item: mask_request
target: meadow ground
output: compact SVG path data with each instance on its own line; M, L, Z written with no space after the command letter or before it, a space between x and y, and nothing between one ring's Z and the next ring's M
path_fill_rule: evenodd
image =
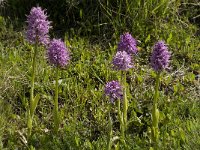
M110 110L113 124L112 149L125 149L119 143L120 125L117 115L117 106L109 102L104 93L104 87L107 82L113 80L118 80L120 77L120 72L113 70L111 63L114 56L117 50L117 43L119 40L119 36L114 40L102 40L102 37L95 41L88 36L84 36L73 34L70 37L66 31L63 38L72 56L68 68L59 72L59 109L61 121L58 133L54 134L53 129L53 114L55 79L55 69L48 62L46 53L48 51L43 47L39 47L39 53L37 57L37 66L35 84L35 93L40 95L33 122L33 135L31 141L32 148L27 142L27 108L29 104L31 71L33 48L24 38L24 30L18 30L12 27L12 23L5 21L3 17L0 17L0 119L0 149L4 150L19 149L53 150L74 149L90 149L99 150L106 149L107 141L109 130L109 120L108 115ZM200 149L200 61L198 27L191 25L181 28L184 25L178 25L165 22L162 20L158 30L150 30L155 32L155 38L153 32L144 37L140 36L137 37L138 41L139 52L134 58L134 68L128 71L126 82L128 86L128 90L127 95L129 103L128 114L128 125L126 133L126 141L127 145L126 149L132 150L149 149L151 146L151 114L156 74L150 66L149 61L153 45L158 37L166 41L172 54L170 65L170 69L162 73L161 78L160 90L158 105L160 111L159 128L160 132L159 143L159 149L167 150L172 149L176 149L196 150Z

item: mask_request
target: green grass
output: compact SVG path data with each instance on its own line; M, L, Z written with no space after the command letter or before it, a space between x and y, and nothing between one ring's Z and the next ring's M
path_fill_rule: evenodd
M40 47L40 55L38 55L38 66L35 92L40 94L41 98L37 107L33 130L34 135L32 143L35 149L105 149L107 144L105 144L108 132L108 112L109 102L103 94L103 88L106 82L118 78L120 74L112 70L110 63L116 50L116 46L111 46L103 49L98 45L91 45L88 40L79 38L69 39L65 39L70 51L72 60L68 68L60 73L59 106L62 120L60 129L58 135L53 135L52 132L53 115L52 117L54 88L55 80L54 82L55 73L53 68L48 65L46 58L46 50ZM7 40L2 41L0 46L1 52L1 76L0 86L1 90L0 101L1 102L0 109L1 114L0 121L1 128L0 133L1 149L27 149L26 136L27 131L26 122L27 117L26 110L29 97L30 83L30 72L32 49L24 40L21 32L8 31L13 34L8 35ZM160 122L161 140L160 144L163 149L198 149L200 140L199 125L200 119L199 110L200 106L199 99L199 81L195 79L195 76L188 66L183 64L182 67L176 66L172 62L171 66L179 69L170 71L169 73L165 72L161 82L159 106L161 113ZM140 64L140 57L142 50L135 60L135 68L128 73L129 93L128 95L130 104L128 112L129 120L127 141L130 149L149 149L150 143L150 115L152 103L154 80L155 75L147 62L144 65ZM112 114L113 120L114 137L119 135L119 123L116 115L115 106L113 106ZM178 61L174 56L173 58L174 62Z
M93 27L90 23L88 30L82 27L74 33L63 35L71 54L71 61L68 69L60 71L59 88L59 108L61 120L60 128L57 135L53 134L53 103L55 80L55 73L53 68L48 64L46 56L46 49L40 47L39 50L35 83L35 93L40 95L40 99L35 114L33 125L33 133L32 144L34 148L38 150L81 149L90 149L99 150L106 149L106 145L109 128L109 123L108 114L110 102L105 98L104 91L104 86L107 81L119 79L120 73L112 69L111 64L112 58L116 52L116 39L119 40L119 34L128 29L136 36L139 41L140 50L138 54L134 59L135 68L129 71L127 76L129 105L128 114L128 127L126 140L129 149L140 150L142 149L147 150L151 147L150 136L152 101L154 92L155 74L149 64L149 59L153 44L158 40L162 39L166 41L172 54L171 67L169 71L162 74L159 100L160 120L159 124L160 132L160 141L159 145L161 150L175 149L198 150L200 146L200 89L200 85L198 76L200 71L199 38L195 35L199 29L181 17L177 15L179 11L179 3L170 3L166 0L161 1L164 3L138 3L141 1L133 1L129 6L124 3L120 5L122 9L116 6L108 0L100 6L105 7L106 11L101 21L106 21L111 27L109 32L100 22L98 22L100 33L104 34L108 32L102 42L102 36L91 35L87 37L75 36L75 33L89 32L87 31ZM2 17L0 17L0 128L0 149L4 150L17 149L31 149L27 143L27 116L26 111L28 104L29 98L31 71L31 57L33 54L33 47L24 40L24 31L14 30L11 23L6 23ZM113 149L123 149L122 145L118 145L119 127L119 123L117 116L116 106L112 105L111 116L113 120ZM128 18L129 24L124 16L133 16L140 9L139 4L143 13L138 13L135 19ZM134 9L123 9L134 5ZM120 12L112 18L115 13L113 9ZM117 0L117 4L120 4L121 0ZM98 42L92 40L94 36ZM112 34L113 38L108 39ZM109 17L109 12L113 14Z

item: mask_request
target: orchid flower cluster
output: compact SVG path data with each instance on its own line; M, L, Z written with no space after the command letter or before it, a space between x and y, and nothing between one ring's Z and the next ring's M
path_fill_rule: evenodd
M39 43L45 45L47 45L49 42L49 29L51 28L50 24L51 22L47 20L47 14L46 14L44 9L43 11L41 7L33 7L30 12L30 13L27 17L27 21L28 25L26 33L26 37L28 41L32 44Z
M54 112L53 110L55 132L57 133L59 127L60 121L58 107L58 88L59 70L65 68L69 63L70 59L70 55L69 51L64 42L60 39L50 39L49 32L51 22L47 19L48 17L44 10L40 7L33 7L27 17L27 21L28 25L26 33L26 38L29 43L35 46L34 50L34 54L32 60L32 71L31 86L29 107L27 111L28 119L27 123L28 129L28 137L31 137L32 125L35 110L40 97L39 95L34 96L34 89L35 75L37 64L36 60L38 51L38 46L43 45L47 50L47 54L48 62L55 68L56 74L55 94L54 105ZM125 33L120 36L120 40L118 44L117 51L116 55L113 57L112 64L114 70L121 72L120 81L111 81L106 84L104 92L109 98L112 104L117 102L118 110L118 114L120 125L120 138L124 145L126 145L125 138L125 133L127 129L127 114L129 102L127 97L126 76L127 71L134 68L134 63L132 59L138 52L137 44L137 40L134 39L130 33ZM159 135L158 127L159 117L159 111L157 107L158 93L159 86L160 74L163 70L168 68L169 65L170 53L166 44L162 41L159 41L154 45L152 54L150 59L150 63L152 67L155 71L157 75L156 81L155 92L153 103L152 116L152 141L156 150ZM108 149L111 149L112 124L110 121L110 135L108 141ZM121 109L120 103L123 103L123 108L121 112Z
M37 106L38 101L40 96L38 95L37 94L34 98L34 84L36 68L36 59L38 51L38 46L41 45L45 46L47 49L47 57L51 65L56 68L56 82L55 91L54 112L54 119L55 131L57 132L59 127L59 123L58 104L58 84L59 68L64 68L68 65L70 58L68 49L65 44L61 39L53 39L51 40L49 35L49 31L52 27L50 26L51 22L47 19L48 17L44 9L43 11L41 7L33 7L30 12L30 13L27 17L27 21L28 25L26 33L26 38L29 43L34 45L35 46L34 51L34 56L32 59L32 73L31 84L30 99L28 111L28 119L27 123L28 129L28 138L31 138L32 133L32 121L34 116L34 112Z
M116 71L121 71L121 77L120 81L122 82L116 81L112 81L108 82L105 86L105 95L107 95L110 99L111 103L114 103L116 100L118 104L118 111L120 126L121 141L126 145L125 140L125 132L127 128L127 115L128 105L129 103L127 98L126 87L126 71L133 68L134 67L133 63L132 58L133 55L138 53L137 42L132 36L130 33L126 33L122 35L121 35L117 50L118 50L112 61L113 67ZM152 140L155 150L157 147L157 142L159 134L158 130L159 112L157 106L158 93L159 79L161 71L168 68L169 65L170 53L168 50L168 48L164 42L165 41L158 41L154 46L150 61L151 66L157 74L154 99L153 103L152 116ZM123 111L121 112L120 104L121 100L123 103ZM108 139L108 143L111 144L111 139ZM107 148L111 147L109 144Z
M127 126L127 116L128 104L128 100L126 94L126 71L134 67L132 59L132 55L137 53L138 52L137 45L137 41L133 38L131 34L127 33L124 34L120 36L120 41L118 44L117 52L113 59L112 64L114 69L121 72L121 83L120 83L117 81L112 81L107 83L105 87L105 94L109 96L112 103L115 101L117 101L118 105L118 115L120 124L121 140L124 144L125 145L126 145L125 140L125 133ZM121 113L120 103L121 99L123 103L123 110ZM111 140L109 139L108 138L108 143L111 144L109 141ZM112 147L110 146L108 145L108 147ZM123 84L123 89L122 87Z

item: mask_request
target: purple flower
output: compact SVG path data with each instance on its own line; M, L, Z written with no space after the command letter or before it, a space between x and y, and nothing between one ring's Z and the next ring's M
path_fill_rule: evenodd
M132 34L126 33L120 36L120 41L118 45L118 51L125 51L129 54L136 54L138 52L137 45L137 41L130 35Z
M105 87L105 94L110 97L111 102L113 103L114 101L115 100L124 98L123 97L123 95L122 88L119 82L117 81L110 81L112 82L108 82Z
M49 42L49 37L48 32L49 34L49 29L51 28L50 23L47 19L47 15L45 14L44 10L41 9L41 7L33 7L30 12L30 13L27 17L28 26L27 28L26 37L29 42L33 44L37 42L36 41L37 39L40 44L47 45Z
M113 64L115 69L120 70L128 70L129 68L133 68L133 66L131 60L131 56L129 54L128 55L126 51L118 51L115 56L113 60Z
M49 62L53 65L57 67L59 67L63 68L68 64L70 59L69 52L66 46L64 45L66 44L59 39L53 39L50 43L48 49L47 55L48 55Z
M163 41L159 41L154 45L152 55L150 59L152 68L156 71L162 71L164 69L168 68L170 56L171 55L169 51L168 52L168 47L166 45Z

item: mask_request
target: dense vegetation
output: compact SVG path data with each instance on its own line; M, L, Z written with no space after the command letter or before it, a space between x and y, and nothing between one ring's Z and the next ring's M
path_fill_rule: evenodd
M126 137L127 149L148 149L152 146L150 137L152 101L154 93L155 73L150 67L149 62L153 44L159 40L165 40L171 53L170 69L164 72L161 79L159 103L160 117L159 126L160 132L159 149L200 149L200 89L199 78L200 66L199 17L200 3L196 0L171 1L167 0L156 1L152 0L147 1L139 0L72 0L44 1L8 0L0 2L0 91L0 149L31 149L27 141L27 110L30 94L30 84L33 47L25 40L24 35L26 28L26 16L32 7L38 5L47 9L47 13L52 23L53 28L50 33L52 37L62 38L70 50L71 56L70 64L66 70L62 70L59 75L59 110L62 121L57 135L53 131L53 106L55 79L55 71L48 63L46 57L46 51L45 47L39 47L38 63L36 72L35 91L40 97L33 122L33 136L31 140L32 149L70 149L106 149L109 127L109 114L110 101L104 96L104 86L109 81L119 79L120 73L112 69L111 62L117 50L117 45L120 35L128 31L137 39L139 51L134 60L134 69L128 71L127 78L129 106L128 111L128 126ZM113 122L113 149L123 149L118 139L120 129L116 106L112 105L111 114Z

